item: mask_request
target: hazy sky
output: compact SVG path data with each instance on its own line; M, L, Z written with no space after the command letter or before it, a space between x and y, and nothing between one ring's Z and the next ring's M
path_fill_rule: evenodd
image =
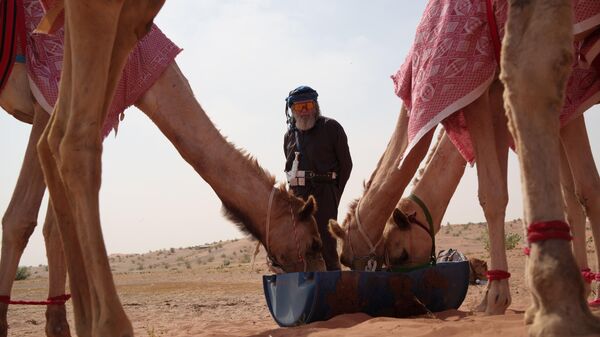
M257 157L262 166L283 180L284 163L282 141L285 130L284 99L290 90L301 84L309 85L317 90L324 115L335 118L345 127L354 164L354 168L341 202L339 220L343 219L350 201L361 195L363 182L372 172L392 133L400 107L400 101L394 94L390 77L401 65L411 44L425 1L378 0L369 2L356 0L264 1L190 0L186 1L167 1L156 20L160 28L185 51L175 59L189 80L197 98L215 124L228 139ZM220 202L212 190L179 155L154 124L136 108L128 109L116 139L112 133L104 143L101 215L105 240L109 253L134 253L173 247L181 247L241 237L236 227L221 216ZM30 128L5 113L0 113L0 211L4 214L16 181ZM453 223L482 222L484 217L477 200L476 168L468 168L443 221ZM46 206L44 202L37 227L20 264L27 265L47 264L41 231ZM519 176L515 155L511 154L509 173L509 202L506 219L522 217ZM596 107L586 114L588 126L600 124L600 108ZM596 133L590 136L595 158L600 158L600 136Z

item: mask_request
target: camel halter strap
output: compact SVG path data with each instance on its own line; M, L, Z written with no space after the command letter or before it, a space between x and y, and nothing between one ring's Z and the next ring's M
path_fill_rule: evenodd
M269 241L270 221L270 217L273 199L274 197L276 187L273 187L270 194L268 203L267 212L266 223L265 244L265 248L268 255L269 247ZM257 254L258 255L261 243L262 242L258 241L254 252L253 255L251 266L251 271L254 270L254 265Z
M10 304L23 305L64 305L66 301L68 301L71 297L70 293L58 296L50 297L45 301L35 301L15 300L11 300L10 296L0 296L0 303Z
M277 187L273 187L270 194L269 198L267 211L266 226L266 245L265 247L268 252L269 246L269 240L270 234L269 236L270 228L270 222L272 205L276 188Z
M437 261L436 256L435 231L434 233L433 220L431 214L426 205L423 201L414 194L411 194L407 197L414 202L420 207L424 214L426 218L429 228L428 228L415 218L409 218L410 222L415 224L419 227L426 231L430 236L432 243L430 254L430 258L428 262L412 266L399 266L393 267L387 264L391 271L396 272L407 272L431 266L435 266Z
M432 216L425 203L419 198L415 194L411 194L407 197L413 201L421 208L425 215L429 228L426 228L423 224L418 221L415 223L428 232L432 241L432 246L430 256L430 264L435 265L436 263L436 250L435 235Z
M377 267L377 261L375 258L375 252L377 248L383 240L383 232L382 234L377 242L373 245L372 241L370 240L363 227L360 221L359 212L360 200L357 204L355 211L355 216L358 229L363 238L369 246L370 250L367 256L368 258L367 264L364 271L376 271Z
M271 260L270 266L272 269L284 271L283 267L285 267L284 265L276 261L275 257L271 256L270 251L269 237L270 229L270 222L272 206L275 192L277 188L274 186L270 193L267 211L266 224L265 245L265 249L267 253L267 258ZM300 252L300 246L298 241L297 232L297 228L294 214L291 202L290 203L290 212L293 229L294 240L296 245L298 256L298 261L304 265L304 271L307 271L307 263L306 261Z

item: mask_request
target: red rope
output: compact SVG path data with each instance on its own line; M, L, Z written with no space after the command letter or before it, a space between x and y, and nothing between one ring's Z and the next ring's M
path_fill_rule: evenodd
M548 221L544 222L538 222L530 224L527 229L527 234L528 242L530 243L548 240L548 239L552 239L571 240L572 238L569 225L563 221Z
M501 270L489 270L486 272L486 276L490 282L493 281L497 280L501 280L510 278L511 274L509 272Z
M582 268L581 271L582 276L585 282L590 283L596 279L597 275L593 272L592 273L590 268Z
M23 305L64 305L66 301L68 301L71 297L70 293L58 296L50 297L45 301L35 301L15 300L11 300L9 296L0 296L0 303L10 304Z
M530 249L531 251L530 247L525 246L524 248L523 246L523 253L528 256L530 255Z

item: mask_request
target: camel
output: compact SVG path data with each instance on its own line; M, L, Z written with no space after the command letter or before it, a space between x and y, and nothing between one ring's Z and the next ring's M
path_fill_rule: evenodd
M451 142L445 133L441 132L442 137L430 152L426 166L411 192L409 197L401 199L386 225L383 235L383 256L378 257L388 268L395 269L404 266L427 266L435 256L433 236L440 230L442 218L453 194L462 176L467 163ZM570 220L574 240L572 249L580 269L584 271L588 269L585 235L586 210L588 214L595 214L600 204L592 202L598 195L594 191L600 190L600 182L590 149L584 122L582 115L561 130L561 141L566 151L562 151L561 174L565 204L565 213ZM578 169L578 174L585 170L585 174L577 177L577 187L573 181L570 165ZM572 153L571 158L578 156L579 162L569 163L565 152ZM476 308L477 311L485 311L485 301ZM593 231L597 232L599 227L597 223L591 222ZM586 289L586 295L591 291L589 285ZM579 200L586 201L583 205ZM497 239L490 237L490 241ZM491 254L498 254L492 250Z
M530 2L511 1L502 53L500 77L506 88L504 95L510 130L515 140L520 160L522 185L524 194L524 221L527 231L530 250L526 268L527 281L532 295L532 306L526 311L526 323L530 324L529 336L567 336L600 334L600 321L591 314L586 302L583 283L569 245L569 228L565 221L562 207L560 180L559 124L557 117L564 101L566 84L569 77L573 56L573 13L571 1L562 0L528 1ZM525 60L536 60L528 65Z
M306 202L294 196L282 185L275 187L275 179L252 159L223 138L195 99L187 81L175 63L172 63L136 103L171 141L182 156L213 188L223 203L225 215L244 231L252 235L265 246L271 262L275 268L286 271L326 270L320 253L321 243L313 215L316 207L314 199L309 198ZM92 272L105 272L108 265L99 227L95 229L97 236L89 236L94 229L83 229L81 221L73 222L74 214L66 206L62 186L53 192L53 186L58 187L65 175L59 171L66 168L43 165L52 201L59 200L61 206L49 208L44 231L49 257L50 283L50 297L65 293L65 266L69 270L71 290L73 294L77 335L130 335L130 326L121 309L112 285L112 277L100 273L97 279ZM2 294L9 294L20 256L34 227L45 186L40 165L35 152L39 152L41 163L62 157L74 149L56 142L56 134L49 130L56 125L62 125L59 133L68 136L72 131L63 125L68 99L59 100L51 118L31 97L26 75L20 65L16 65L6 86L2 92L2 106L10 113L34 123L21 174L10 205L3 220L2 270L0 283ZM115 52L119 60L110 71L111 77L99 75L101 79L116 81L128 53L147 30L157 7L134 2L120 3L110 8L123 14L120 24L113 16L115 12L107 13L107 19L113 26L105 32L114 39L117 26L133 35L115 40ZM76 5L72 7L66 2L65 43L65 55L61 91L72 84L75 79L94 78L76 71L69 53L75 50L80 51L82 40L69 36L69 22L82 23L80 15L68 16L71 11L93 14ZM49 336L69 336L63 306L48 306L48 312L58 309L58 314L50 314L46 329ZM89 142L83 147L89 150L101 150L102 134L102 123L97 123L84 138L97 144L91 147ZM110 104L112 88L91 93L96 103L104 99ZM107 316L117 312L119 321L114 325L105 321L98 326L98 310ZM6 336L6 302L0 305L0 336ZM102 74L102 69L108 70L109 53L103 56L106 68L88 68L84 70ZM87 36L93 39L95 47L81 57L92 57L97 42L95 33ZM62 246L56 232L61 233L66 255L66 265L62 253ZM293 234L291 241L270 240L271 237L288 237ZM106 113L99 107L96 112L100 121ZM103 88L86 82L82 88ZM102 13L106 8L94 4L95 9ZM134 20L135 25L128 20L142 13L146 13ZM110 43L110 36L100 42ZM94 306L103 301L102 309ZM110 297L99 296L100 291Z
M502 104L503 85L496 79L497 71L491 56L477 57L477 61L484 64L487 62L489 70L482 85L476 87L464 97L450 105L460 110L460 104L466 104L459 112L462 116L453 115L454 121L444 121L446 127L456 128L463 116L470 139L473 150L467 152L460 138L457 145L461 145L463 156L476 159L479 185L479 199L488 223L491 250L490 273L496 275L495 282L490 282L490 290L482 302L485 312L491 314L499 314L504 312L510 303L510 293L508 285L507 261L504 249L504 214L508 198L506 184L507 154L509 139ZM423 135L421 139L415 138L408 144L408 149L401 148L409 141L405 138L411 126L398 123L393 137L403 137L399 139L392 139L366 186L362 198L352 205L342 227L331 221L332 230L345 239L343 243L341 260L356 269L363 269L369 260L372 265L381 266L384 249L382 244L385 225L384 214L391 215L393 210L392 202L397 203L405 189L409 178L415 173L416 167L425 155L423 149L429 146L432 131L425 128L416 135ZM405 79L396 79L397 93L407 102L404 85L409 88L412 84ZM501 18L506 16L506 3L497 2L496 15ZM591 102L582 102L565 106L565 111L577 110L573 105L585 106ZM427 7L453 7L449 2L431 3ZM475 17L481 14L477 5L471 5L469 13ZM397 154L407 153L405 160ZM432 37L419 37L421 42ZM404 65L401 71L410 73ZM389 157L395 158L398 163L394 163ZM469 97L474 100L470 102L464 100ZM446 113L453 113L452 110L445 109ZM436 119L432 119L427 125L431 125ZM429 93L425 91L418 94L423 95ZM371 189L375 186L384 188ZM392 192L393 186L398 190ZM490 34L485 30L486 37ZM422 61L417 58L416 63ZM417 160L416 164L410 161Z

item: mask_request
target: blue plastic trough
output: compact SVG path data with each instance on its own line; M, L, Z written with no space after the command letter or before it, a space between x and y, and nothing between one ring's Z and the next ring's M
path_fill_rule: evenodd
M270 311L277 324L283 327L295 326L316 321L326 320L340 314L362 312L372 316L405 317L423 314L429 311L437 312L460 307L466 295L469 282L469 261L460 262L443 262L433 266L404 273L386 272L335 271L327 272L302 272L263 276L263 284L266 300Z

